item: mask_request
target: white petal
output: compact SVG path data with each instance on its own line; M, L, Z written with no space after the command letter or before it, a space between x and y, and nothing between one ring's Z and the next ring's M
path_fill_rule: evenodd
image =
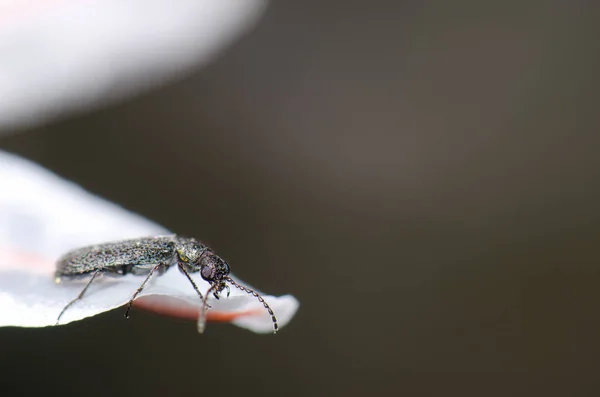
M0 273L0 326L19 326L36 327L54 325L60 312L84 287L86 280L72 282L66 280L59 284L54 283L53 274L55 260L67 251L84 245L135 237L169 233L164 228L90 194L73 184L24 159L0 151ZM140 307L175 316L196 317L201 302L187 279L172 268L146 288L141 295L149 297L139 301ZM94 281L84 298L68 309L61 320L61 325L125 305L144 279L140 276L128 275L120 278L103 277ZM230 298L223 296L218 300L210 298L209 320L226 320L256 332L270 332L272 328L271 320L261 304L252 296L232 287ZM265 299L276 313L280 326L285 325L298 309L298 301L292 296L276 297L265 295ZM209 284L194 274L194 279L202 293L208 289Z
M4 127L20 127L44 121L62 114L115 100L165 80L195 65L208 62L222 49L254 25L267 3L263 0L127 0L105 0L97 2L36 0L27 2L0 0L0 130Z

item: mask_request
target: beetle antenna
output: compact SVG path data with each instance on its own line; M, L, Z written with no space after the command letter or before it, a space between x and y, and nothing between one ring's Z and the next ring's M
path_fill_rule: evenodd
M214 290L218 288L219 284L214 282L207 291L202 300L202 307L198 318L197 327L199 333L203 333L206 325L206 322L208 306L207 301L209 296Z
M237 283L230 277L225 277L225 279L235 287L247 293L252 295L257 298L259 302L261 302L271 317L273 324L273 333L276 334L278 330L278 325L276 317L273 311L265 300L255 291L247 287L241 285Z

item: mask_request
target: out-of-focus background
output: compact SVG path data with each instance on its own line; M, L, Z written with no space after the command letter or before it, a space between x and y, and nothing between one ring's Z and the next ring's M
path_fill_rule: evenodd
M338 3L273 2L256 29L208 66L178 82L111 107L0 138L0 147L31 159L105 197L181 233L202 238L229 261L238 277L272 294L293 293L302 303L296 318L276 336L261 336L227 325L211 325L201 338L192 323L137 311L126 322L120 310L62 327L39 329L0 328L0 384L3 395L164 396L168 395L321 396L363 396L380 394L414 396L599 395L600 176L598 94L598 8L595 2L393 2L377 5Z

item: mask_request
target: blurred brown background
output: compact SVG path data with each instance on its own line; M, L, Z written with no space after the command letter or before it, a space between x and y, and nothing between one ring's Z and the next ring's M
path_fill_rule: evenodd
M576 396L599 395L600 176L598 94L598 5L592 1L470 2L394 2L377 4L338 2L274 2L259 26L215 62L182 81L120 105L19 134L0 138L0 147L32 159L100 195L159 222L174 231L204 239L231 263L237 276L271 294L293 293L302 303L296 318L276 336L259 336L229 325L212 325L200 338L193 324L136 311L128 322L120 310L63 327L42 329L0 329L2 395L131 395L360 396L383 394L409 396Z

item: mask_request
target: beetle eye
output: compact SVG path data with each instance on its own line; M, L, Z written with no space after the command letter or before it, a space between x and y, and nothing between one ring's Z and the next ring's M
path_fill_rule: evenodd
M202 278L203 278L208 281L212 280L214 276L214 267L207 265L201 267L201 274Z

